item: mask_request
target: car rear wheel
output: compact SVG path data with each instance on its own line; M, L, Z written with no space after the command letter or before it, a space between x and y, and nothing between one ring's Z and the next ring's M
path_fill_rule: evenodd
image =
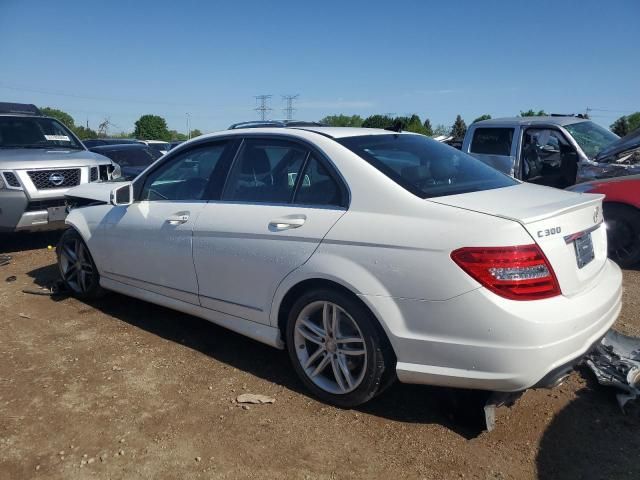
M622 267L630 267L640 263L640 212L632 207L625 205L605 203L603 209L604 216L607 228L609 257Z
M80 235L76 230L69 228L64 232L59 241L56 249L59 271L66 286L76 297L86 299L98 298L105 293L99 284L99 274L88 249L84 241Z
M297 374L313 394L323 401L345 408L355 407L371 399L388 385L393 361L383 337L374 324L375 320L365 306L347 294L331 290L316 290L302 295L289 312L286 336L288 352Z

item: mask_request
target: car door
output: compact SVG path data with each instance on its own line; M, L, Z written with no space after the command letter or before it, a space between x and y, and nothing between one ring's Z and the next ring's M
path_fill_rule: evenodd
M346 188L325 157L295 141L267 138L245 138L235 159L220 201L210 201L204 208L196 223L194 234L194 261L199 282L201 306L262 323L268 323L272 298L279 283L292 271L308 260L326 234L346 210L348 195Z
M198 304L198 289L192 254L192 238L195 222L206 204L211 188L222 184L226 175L224 160L230 142L220 141L195 147L172 156L136 181L136 200L132 205L115 207L103 219L97 241L103 244L94 249L107 257L99 259L103 276L186 302Z
M516 149L513 141L514 137L514 128L500 127L479 127L473 127L472 137L469 145L464 147L473 156L477 158L484 163L502 172L515 177L517 173L515 166L515 157Z
M521 178L527 182L559 188L564 188L575 184L578 166L578 156L575 149L558 129L548 128L529 127L524 130L522 144L520 152Z

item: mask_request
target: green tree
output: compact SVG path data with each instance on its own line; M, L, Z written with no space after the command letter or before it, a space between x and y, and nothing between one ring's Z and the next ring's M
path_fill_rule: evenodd
M179 132L175 130L169 130L170 138L171 141L182 141L187 140L187 135Z
M363 122L362 127L369 128L387 128L393 126L394 122L394 119L386 115L381 115L378 114L367 117Z
M475 123L480 121L487 120L492 118L492 116L488 114L484 114L474 119L472 123Z
M435 137L445 135L443 136L447 136L450 135L451 129L445 125L442 124L438 124L433 130L433 136Z
M456 139L465 137L466 132L467 128L466 124L460 115L457 115L456 119L451 129L451 135Z
M632 132L637 129L640 128L640 112L636 112L632 114L631 114L626 117L629 127L629 132Z
M98 136L97 132L89 128L87 128L83 126L76 126L73 130L74 132L81 140L98 138Z
M520 117L545 116L548 114L543 110L535 111L532 109L530 109L526 111L520 111Z
M46 116L52 117L57 119L66 126L70 129L75 129L75 124L74 120L71 115L61 110L54 108L48 107L40 108L41 112Z
M417 114L413 114L408 120L406 124L404 129L407 131L421 134L426 135L430 135L429 131L425 127L425 126L420 118Z
M628 120L626 116L622 116L616 120L610 127L611 131L617 135L621 137L625 136L630 131L629 124Z
M425 130L425 135L432 136L434 136L434 132L430 121L427 117L424 121L423 126Z
M191 138L192 138L203 135L203 132L198 129L194 129L192 130L191 131Z
M327 116L320 120L321 123L331 126L342 127L361 127L363 123L363 119L358 115L350 115L352 116L340 114L336 115L331 115Z
M162 117L155 115L147 114L140 117L135 123L135 128L134 133L136 138L143 140L160 140L169 141L171 136L167 127L166 120Z

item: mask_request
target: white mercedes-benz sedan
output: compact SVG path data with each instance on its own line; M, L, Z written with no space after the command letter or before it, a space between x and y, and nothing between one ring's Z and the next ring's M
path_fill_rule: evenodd
M177 147L150 166L131 183L84 184L68 192L73 207L65 222L70 226L57 245L59 269L67 285L79 298L90 298L110 290L198 316L275 347L287 349L294 368L304 384L320 399L347 408L369 400L394 381L509 392L550 385L563 375L609 330L621 308L622 277L619 268L607 258L606 234L602 216L602 196L569 192L520 182L459 151L420 135L382 130L305 126L301 127L237 129L198 137Z

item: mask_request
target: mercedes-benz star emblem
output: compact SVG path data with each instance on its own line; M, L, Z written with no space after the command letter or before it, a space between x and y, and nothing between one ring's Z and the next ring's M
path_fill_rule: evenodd
M65 178L62 174L58 173L52 173L48 178L49 182L55 186L59 186L63 184L65 179Z
M593 215L593 219L594 223L598 223L600 216L600 207L596 207Z

